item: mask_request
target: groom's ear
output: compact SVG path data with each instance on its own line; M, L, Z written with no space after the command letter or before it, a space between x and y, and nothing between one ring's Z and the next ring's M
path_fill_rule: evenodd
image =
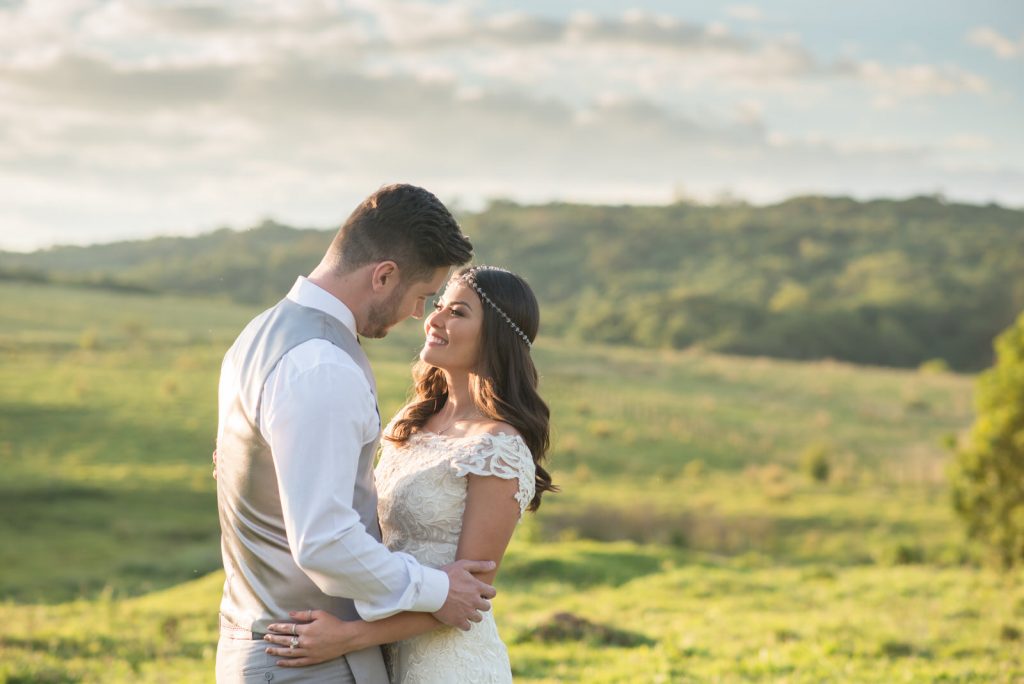
M388 260L377 263L371 272L371 288L376 293L384 293L394 288L397 284L399 280L399 266L393 261Z

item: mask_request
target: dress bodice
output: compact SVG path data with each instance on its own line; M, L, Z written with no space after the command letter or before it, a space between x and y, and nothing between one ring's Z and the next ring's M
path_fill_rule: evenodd
M520 436L500 433L457 437L422 432L415 433L403 444L383 443L381 458L375 471L378 494L378 511L383 541L391 550L408 553L427 566L440 567L455 561L466 501L468 475L493 476L519 481L515 496L522 514L535 494L535 467L531 453ZM451 628L442 628L387 646L385 650L392 683L397 684L447 684L454 682L505 684L512 682L508 653L499 636L492 611L488 611L465 632Z
M379 498L378 511L384 542L391 550L409 553L421 563L435 568L453 562L461 530L467 490L466 475L494 476L519 481L515 497L522 513L533 498L535 489L535 468L531 453L519 435L483 433L466 437L451 437L421 431L412 435L405 443L398 445L385 441L375 475Z

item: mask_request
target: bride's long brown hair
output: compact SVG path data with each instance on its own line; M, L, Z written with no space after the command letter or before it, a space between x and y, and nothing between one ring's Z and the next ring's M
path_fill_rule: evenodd
M476 408L489 419L507 423L518 431L532 454L535 465L535 495L528 507L530 511L538 510L543 492L558 490L547 471L542 466L550 444L549 426L550 410L538 393L538 373L525 340L489 305L482 302L483 317L480 344L481 351L477 372L471 376L470 391ZM452 282L472 271L470 276L484 293L507 315L531 341L536 339L539 326L539 305L529 285L517 275L501 269L466 268L459 271L453 278ZM443 371L420 360L413 367L414 385L410 399L383 437L393 443L403 443L422 428L429 418L441 410L448 398L447 382Z

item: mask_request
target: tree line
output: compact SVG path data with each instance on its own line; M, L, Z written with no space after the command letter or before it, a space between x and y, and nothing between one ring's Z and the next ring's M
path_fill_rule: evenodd
M938 197L866 201L845 198L801 197L770 206L744 205L594 206L559 203L529 206L495 200L483 211L459 215L464 230L474 241L477 262L503 265L524 274L542 301L544 334L656 348L701 348L728 353L803 359L831 358L860 363L910 367L938 358L957 370L977 370L992 363L992 341L1024 307L1024 211L989 205L952 204ZM35 279L145 291L227 297L244 303L271 304L285 292L297 274L308 272L319 261L333 231L293 228L269 221L246 231L219 230L192 238L165 238L82 247L59 247L28 254L0 253L0 277Z

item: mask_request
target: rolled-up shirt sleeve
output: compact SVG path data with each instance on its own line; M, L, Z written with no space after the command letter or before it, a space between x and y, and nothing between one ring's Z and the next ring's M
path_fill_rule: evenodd
M260 414L261 431L270 445L276 468L283 516L290 549L295 562L325 594L353 599L358 613L366 620L380 619L402 611L434 612L442 606L448 594L448 578L444 572L423 566L407 554L390 551L368 533L352 504L361 447L375 437L378 425L375 402L366 379L355 365L347 363L322 346L314 355L315 363L309 363L309 358L290 358L295 350L285 355L265 384ZM338 356L345 353L333 347Z

